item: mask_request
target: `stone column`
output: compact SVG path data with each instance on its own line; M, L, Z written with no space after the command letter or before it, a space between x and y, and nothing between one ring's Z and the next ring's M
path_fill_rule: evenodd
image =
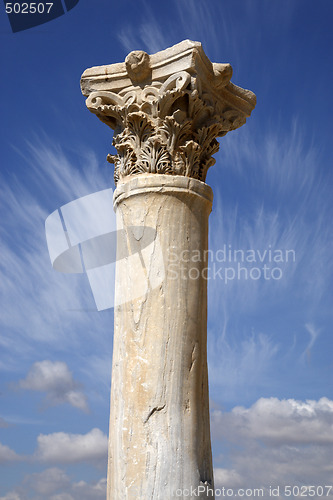
M211 156L220 148L216 138L243 125L255 106L255 94L231 84L232 67L228 64L212 64L204 53L200 43L187 40L151 56L141 51L130 52L124 63L90 68L82 75L81 86L88 108L115 131L113 142L118 155L108 155L108 160L115 165L114 179L117 186L114 199L119 235L116 280L113 358L107 494L108 500L168 500L174 498L213 498L213 475L210 436L207 360L207 277L208 219L212 204L212 190L205 182L207 169L216 162Z

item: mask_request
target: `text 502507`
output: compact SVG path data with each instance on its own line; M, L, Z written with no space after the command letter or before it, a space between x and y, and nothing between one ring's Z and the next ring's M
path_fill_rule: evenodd
M14 2L16 3L10 2L6 2L5 7L6 5L6 13L9 14L45 14L43 13L49 14L53 6L53 2L48 2L44 3L40 2L32 2L28 3L24 2L22 3Z

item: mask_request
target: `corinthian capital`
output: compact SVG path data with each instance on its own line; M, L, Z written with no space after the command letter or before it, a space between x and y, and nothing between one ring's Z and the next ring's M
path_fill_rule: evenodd
M205 54L200 43L187 40L150 56L142 51L133 51L128 55L123 63L94 67L86 70L82 75L81 84L82 93L87 97L86 104L89 110L115 131L113 142L118 154L108 156L108 161L115 164L115 182L124 177L144 173L156 173L187 176L205 181L208 168L214 164L216 160L211 156L220 149L216 138L224 136L227 132L243 125L255 106L256 98L254 94L231 83L232 67L228 64L211 63Z

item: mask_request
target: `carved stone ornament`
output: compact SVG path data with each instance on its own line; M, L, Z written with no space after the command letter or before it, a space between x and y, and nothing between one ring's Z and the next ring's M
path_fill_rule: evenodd
M114 183L127 176L145 173L155 173L186 176L205 181L208 168L215 164L215 159L211 156L219 150L217 138L243 125L255 106L256 98L254 94L231 83L232 67L228 64L211 63L203 51L201 43L186 40L178 44L150 56L142 51L133 51L126 57L125 62L87 69L83 74L81 80L82 93L87 97L86 104L89 110L115 131L113 142L118 154L108 156L108 161L115 164Z

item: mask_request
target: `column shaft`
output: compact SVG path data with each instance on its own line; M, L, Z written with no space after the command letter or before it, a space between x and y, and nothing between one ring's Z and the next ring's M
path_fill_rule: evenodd
M117 261L114 333L108 475L108 500L150 500L172 499L180 490L203 489L205 481L213 488L213 477L209 423L209 406L207 360L207 282L205 278L206 256L208 245L208 219L212 203L212 189L201 181L180 176L145 174L119 182L115 194L115 207L120 238ZM207 493L202 491L196 498L208 498ZM142 268L146 279L146 285L142 288Z

